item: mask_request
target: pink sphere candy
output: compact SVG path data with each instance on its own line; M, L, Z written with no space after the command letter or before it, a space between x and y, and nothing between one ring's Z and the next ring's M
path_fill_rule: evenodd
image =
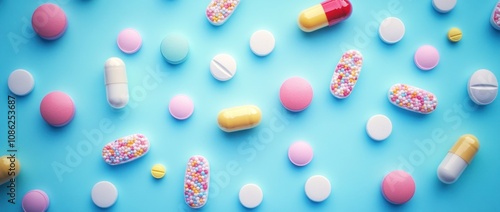
M311 146L306 142L302 141L299 141L294 143L289 147L288 154L289 159L294 165L299 166L304 166L308 164L309 164L313 157L313 150Z
M67 18L63 10L58 6L49 2L38 7L34 12L32 18L32 26L35 32L41 37L48 40L54 40L62 36L66 30L67 26Z
M415 183L411 175L401 170L396 170L386 175L382 183L382 192L385 199L391 203L396 204L403 204L410 200L413 196L415 192Z
M307 108L311 102L313 97L313 90L311 86L308 81L302 78L298 77L291 77L285 81L282 85L280 89L280 99L283 106L287 109L293 112L299 112Z
M48 196L44 191L40 190L32 190L25 194L25 195L22 200L22 207L25 212L42 212L46 211L49 205L49 200Z
M75 106L70 96L62 92L58 91L54 91L46 95L42 100L40 106L40 112L44 120L49 124L55 127L61 127L69 123L73 119L75 112Z
M119 33L117 40L117 43L120 50L128 54L132 54L136 52L141 48L142 44L142 40L141 36L137 30L130 28L128 28L123 30Z
M192 101L188 96L181 94L174 96L171 100L169 104L169 111L171 115L175 118L179 120L184 120L190 117L192 114L194 110L194 105Z
M424 45L417 49L417 50L414 56L414 61L418 68L425 71L430 70L437 66L438 63L440 58L438 50L434 47L430 45Z

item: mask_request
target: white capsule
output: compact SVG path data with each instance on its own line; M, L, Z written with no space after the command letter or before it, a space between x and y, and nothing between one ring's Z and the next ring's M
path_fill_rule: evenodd
M458 179L470 163L478 151L480 146L478 140L475 136L470 134L462 135L455 144L449 151L444 159L439 166L437 172L438 177L440 181L447 184L451 184L458 180Z
M438 177L440 181L447 184L451 184L455 182L457 180L468 165L462 158L457 155L449 152L441 163L438 169Z
M107 99L109 104L114 108L119 109L125 107L127 104L129 99L128 86L125 63L119 58L115 57L111 57L106 61L105 66L105 79Z

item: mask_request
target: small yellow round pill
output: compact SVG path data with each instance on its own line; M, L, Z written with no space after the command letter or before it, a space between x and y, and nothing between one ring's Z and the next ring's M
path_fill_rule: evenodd
M454 28L456 27L452 28L448 31L448 39L452 42L457 42L461 40L462 38L462 31L458 28Z
M151 173L154 178L159 179L164 177L166 173L166 168L161 164L155 164L151 169Z

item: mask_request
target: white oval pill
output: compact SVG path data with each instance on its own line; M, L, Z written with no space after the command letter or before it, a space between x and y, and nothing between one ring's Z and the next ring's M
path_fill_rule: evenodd
M261 189L258 185L254 184L246 184L240 189L239 196L240 203L245 207L248 208L254 208L260 205L263 199L263 193Z
M328 198L330 194L331 190L331 186L329 180L325 177L321 175L317 175L310 177L307 181L305 185L305 192L308 198L312 201L317 202L321 202Z
M472 101L479 105L486 105L492 103L496 98L498 91L498 82L494 74L490 70L482 69L475 72L471 77L468 82L468 94Z
M116 202L118 194L116 187L111 183L107 181L102 181L97 183L96 183L93 188L91 194L92 201L93 201L95 205L101 208L106 208L110 207Z
M227 54L217 54L212 60L210 64L210 69L212 76L216 79L220 81L226 81L232 78L235 74L237 69L237 65L236 62L233 57Z
M366 125L366 131L369 137L373 139L373 140L380 141L384 140L388 137L389 137L392 131L392 123L391 121L388 117L384 115L379 114L371 117L368 121Z
M433 6L438 12L442 13L446 13L450 11L455 7L457 0L433 0L432 2Z
M257 55L258 56L266 56L272 52L275 46L275 39L273 35L270 31L264 30L258 30L252 34L250 41L250 47L253 53Z
M11 92L14 94L18 96L24 96L28 94L33 90L35 82L33 76L27 71L23 69L17 69L10 74L8 80L8 86Z
M114 108L118 109L122 108L126 106L129 100L128 81L127 82L126 68L125 64L120 58L114 57L110 57L105 63L105 78L106 92L108 103Z
M399 18L393 17L389 17L385 19L384 19L380 25L379 28L379 35L380 37L385 43L392 44L399 42L403 37L405 33L405 27L403 23Z

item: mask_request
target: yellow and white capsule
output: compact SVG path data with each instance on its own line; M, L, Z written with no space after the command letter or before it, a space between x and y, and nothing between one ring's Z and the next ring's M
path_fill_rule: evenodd
M444 159L439 166L437 172L438 177L440 181L447 184L451 184L455 182L460 177L462 173L465 169L470 163L479 149L480 145L478 140L475 136L470 134L462 135L455 144L450 150Z
M223 131L227 132L231 132L249 129L255 127L260 123L261 119L261 110L257 106L251 105L247 105L245 106L241 106L230 108L225 109L219 112L218 118L218 122L219 126Z

